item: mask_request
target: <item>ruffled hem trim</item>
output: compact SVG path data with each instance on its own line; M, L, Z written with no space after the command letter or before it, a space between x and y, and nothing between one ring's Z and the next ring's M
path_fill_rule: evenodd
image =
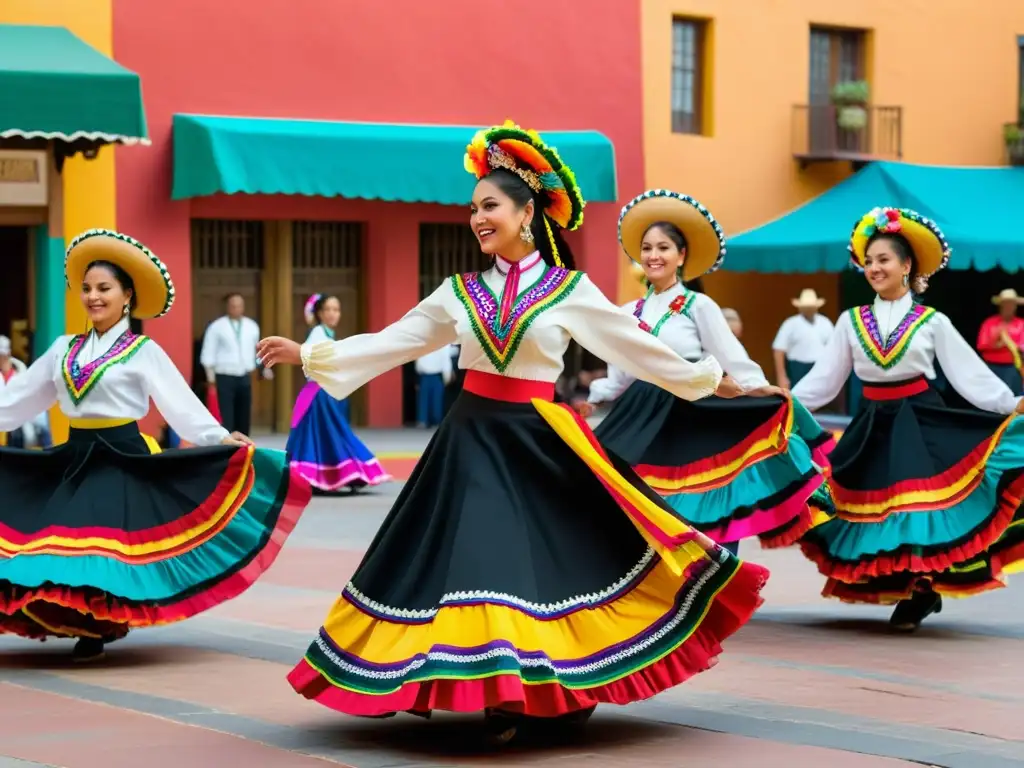
M814 562L822 575L843 582L853 584L869 579L907 572L923 574L940 573L968 560L989 549L1000 537L1012 522L1024 491L1024 474L1013 481L1000 493L994 513L969 537L961 543L931 554L925 555L902 549L865 558L855 563L835 561L814 540L804 538L799 543L804 555Z
M315 488L325 491L334 491L357 483L369 486L374 486L389 482L393 479L383 468L377 459L362 461L355 459L348 459L335 466L322 465L312 462L293 460L290 465L297 473Z
M337 711L356 716L374 716L404 711L423 713L433 710L472 712L495 708L535 717L555 717L604 703L623 705L649 698L713 666L722 650L721 643L747 622L762 602L759 593L767 579L767 571L745 563L715 598L702 622L682 644L659 660L611 682L586 688L570 688L556 683L528 684L517 674L502 674L485 678L453 679L434 679L404 685L393 693L380 695L365 694L333 685L304 658L288 675L288 680L297 693Z
M290 472L288 489L281 503L276 523L263 547L245 566L204 590L167 604L153 604L142 601L127 601L105 592L52 584L34 588L15 587L15 596L0 596L0 632L23 634L17 630L26 623L18 612L31 616L32 603L43 602L73 611L96 620L125 626L125 634L128 629L174 623L188 618L214 607L243 593L272 565L311 498L311 487L295 473ZM48 632L53 636L77 636L75 627L63 626L61 632ZM29 635L38 639L38 634Z
M719 543L739 541L745 538L764 535L790 525L809 517L808 500L822 483L825 478L815 473L797 486L793 492L773 507L766 509L757 509L753 514L739 519L730 518L711 527L701 529L703 533ZM795 536L788 543L794 543L799 536ZM809 524L800 535L811 529Z

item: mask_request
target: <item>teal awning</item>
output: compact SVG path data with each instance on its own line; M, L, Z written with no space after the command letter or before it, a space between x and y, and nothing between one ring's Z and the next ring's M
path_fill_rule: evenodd
M478 127L364 123L176 114L174 120L173 200L217 194L280 194L465 205L472 194L473 179L463 168L464 151ZM575 172L587 201L608 202L617 200L614 148L609 138L596 131L550 131L543 134Z
M760 227L729 238L724 268L732 272L805 273L842 270L848 263L847 241L858 218L875 206L895 206L911 208L939 223L952 248L950 268L984 270L999 268L1011 272L1024 269L1024 228L1021 224L1021 212L1024 208L1024 168L994 167L989 168L932 166L876 161L819 196L787 214Z
M148 143L139 76L93 48L63 27L12 25L0 24L0 137L42 138L69 141L85 140L95 142Z

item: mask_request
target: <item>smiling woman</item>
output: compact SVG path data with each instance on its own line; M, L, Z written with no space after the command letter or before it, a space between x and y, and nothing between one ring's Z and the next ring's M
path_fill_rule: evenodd
M68 286L77 288L94 329L85 335L60 337L27 371L0 387L0 432L17 428L56 403L72 424L68 442L47 451L0 450L0 631L30 638L77 638L74 660L87 661L102 657L106 643L124 637L131 629L180 621L242 593L272 562L310 497L309 485L290 472L283 452L256 450L244 435L229 435L206 411L161 347L130 329L130 318L155 318L171 310L174 286L162 262L140 243L121 233L94 229L72 240L64 264ZM136 422L148 412L150 399L181 437L202 448L153 455Z
M298 693L353 716L387 716L403 711L424 715L432 710L483 711L494 742L513 739L523 718L557 718L564 724L583 724L599 702L623 704L649 697L711 667L724 640L749 620L768 572L737 559L682 522L628 467L601 447L579 415L551 401L570 339L684 399L705 398L721 386L721 368L711 359L687 363L621 313L574 264L560 231L580 225L584 203L572 173L538 134L507 123L476 135L467 149L465 167L479 179L472 197L470 225L493 264L483 273L455 274L399 321L376 334L302 345L275 337L260 342L265 364L301 362L307 375L339 399L382 372L453 342L461 344L460 367L467 369L463 391L439 428L361 563L289 680Z
M927 277L946 266L951 249L938 225L910 209L877 207L857 221L850 243L853 265L861 270L878 296L872 305L856 307L842 314L820 359L793 391L812 408L822 407L837 394L852 372L862 381L866 405L846 429L832 455L833 471L820 505L835 518L809 531L799 544L827 579L823 594L849 602L896 604L890 624L899 631L914 631L927 616L942 610L942 596L968 596L1006 585L1006 575L1024 564L1024 422L1024 403L982 361L943 314L918 302L915 296L927 288ZM934 385L937 361L956 391L981 411L949 410Z
M718 268L726 251L724 235L711 213L694 198L667 190L651 190L638 196L623 209L619 224L620 242L629 257L642 266L649 289L643 298L624 306L643 330L662 341L682 357L693 360L712 354L749 397L730 399L712 397L690 403L611 364L607 378L592 381L589 404L616 403L594 433L601 444L631 464L638 473L685 521L736 553L740 539L758 536L767 547L791 544L812 525L815 512L807 502L823 480L819 469L826 466L832 439L799 403L769 384L759 366L750 359L714 300L684 284Z

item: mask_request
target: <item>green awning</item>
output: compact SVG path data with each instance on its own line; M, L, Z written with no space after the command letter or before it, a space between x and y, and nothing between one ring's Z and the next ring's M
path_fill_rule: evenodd
M1024 168L931 166L876 161L811 201L772 222L730 238L723 269L742 272L805 273L842 270L849 262L847 245L856 220L875 206L896 206L910 208L938 222L952 248L949 268L956 270L972 269L982 271L1000 268L1009 272L1024 270L1024 228L1019 223L1024 204Z
M463 168L464 151L478 127L341 122L176 114L174 120L173 200L217 194L280 194L464 205L471 197L473 181ZM587 201L608 202L617 200L614 148L609 138L595 131L541 132L574 170Z
M38 138L107 143L148 143L139 76L93 48L63 27L12 25L0 25L0 137Z

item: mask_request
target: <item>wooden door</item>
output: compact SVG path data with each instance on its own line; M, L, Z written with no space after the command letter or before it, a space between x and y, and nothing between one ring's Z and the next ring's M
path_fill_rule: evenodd
M363 226L357 222L320 222L298 221L292 224L293 261L292 285L293 293L293 339L304 340L309 331L302 312L306 301L314 293L338 297L341 307L341 319L335 331L338 339L363 332L365 315L361 287L361 269ZM364 424L366 419L365 393L360 389L350 398L350 411L353 424ZM294 392L298 393L305 382L300 368L294 368Z
M194 381L202 382L202 372L199 365L199 352L206 326L225 313L225 299L228 294L239 293L245 299L245 315L258 321L260 317L260 292L261 274L264 267L264 234L262 221L248 221L197 219L192 221L191 240L193 300ZM269 383L256 379L253 386L253 430L267 431L273 428L273 392Z

